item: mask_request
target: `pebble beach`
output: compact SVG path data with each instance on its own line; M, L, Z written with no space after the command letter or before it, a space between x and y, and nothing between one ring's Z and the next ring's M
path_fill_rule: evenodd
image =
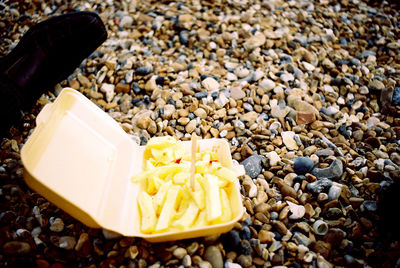
M6 55L30 27L51 16L78 10L96 11L108 30L108 39L65 80L39 99L34 109L25 112L24 121L12 127L8 136L0 138L0 266L52 268L83 267L153 268L166 267L235 268L244 267L400 267L399 223L396 218L400 202L386 202L383 207L392 217L380 214L382 198L395 181L400 181L400 4L395 1L327 0L312 1L300 0L155 1L119 0L33 1L0 1L0 56ZM65 86L78 90L119 123L122 129L142 146L152 137L170 135L180 140L189 140L193 132L203 139L222 138L229 142L232 158L245 167L246 175L238 177L245 213L229 233L185 240L156 243L133 237L124 237L106 230L90 228L75 219L29 188L24 181L20 151L35 126L35 118L44 105L52 102Z

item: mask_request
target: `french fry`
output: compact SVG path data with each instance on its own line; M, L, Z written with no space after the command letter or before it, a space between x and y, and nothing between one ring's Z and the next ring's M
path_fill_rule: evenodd
M173 222L172 227L178 228L183 230L191 227L193 224L200 210L194 202L189 202L184 214L177 220Z
M154 230L156 223L157 220L153 205L152 197L145 192L140 192L138 196L138 202L139 208L141 215L141 232L146 233L152 233Z
M167 197L161 211L161 213L156 226L155 231L156 232L163 232L167 231L170 225L172 219L176 213L176 210L178 205L180 201L180 192L181 190L179 186L171 186L169 190L168 189Z
M195 176L194 191L190 191L191 196L194 201L198 207L202 210L204 209L206 205L205 198L205 194L202 186L200 182L204 180L204 179L200 174L196 174Z
M231 220L232 218L232 212L229 199L227 194L225 190L223 189L219 189L220 193L222 210L221 221L222 222L226 222Z
M169 181L161 185L158 192L155 195L153 201L154 199L155 208L157 216L158 215L160 215L162 207L163 207L165 202L167 193L170 188L172 185L172 181Z
M206 174L204 177L203 184L205 195L206 205L206 209L207 220L209 223L213 223L219 221L222 214L220 194L219 189L218 182L218 178L214 175L210 174Z

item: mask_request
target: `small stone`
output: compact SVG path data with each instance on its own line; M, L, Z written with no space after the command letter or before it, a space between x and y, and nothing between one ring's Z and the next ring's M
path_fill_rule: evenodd
M254 36L250 37L244 44L244 48L247 50L252 50L261 46L266 42L266 39L263 33L257 32Z
M295 133L292 131L283 131L281 134L283 141L283 142L288 150L297 150L298 148L298 146L294 138Z
M253 266L252 265L252 258L251 256L241 255L237 258L237 262L241 265L240 266L245 268Z
M30 252L31 251L31 247L28 243L19 241L9 241L4 244L2 249L3 249L4 254L8 255L15 254L26 254Z
M242 266L240 264L236 263L229 262L225 262L224 267L225 268L242 268Z
M185 127L186 132L190 134L194 131L197 125L197 123L195 119L194 119L190 121Z
M245 92L240 88L242 87L236 86L234 87L232 87L230 91L231 92L231 96L234 100L238 100L244 98L246 96Z
M259 239L261 243L267 243L267 244L272 242L275 235L274 233L266 230L260 230L258 234L258 239Z
M319 157L325 157L332 156L334 155L334 151L333 150L329 148L324 148L326 149L322 149L315 152L315 156L316 155ZM354 135L354 132L353 133Z
M385 87L385 85L380 81L376 79L372 79L372 81L371 79L368 85L369 89L374 90L379 90L379 91L384 89Z
M173 255L178 259L183 259L187 254L187 250L184 248L179 247L177 248L173 251Z
M325 108L327 107L321 107L320 111L329 116L333 116L337 114L339 111L340 110L332 106L328 106L330 107Z
M215 79L211 77L208 77L201 82L203 87L208 91L215 91L219 90L219 83Z
M132 260L133 260L138 256L139 252L139 250L135 244L134 246L130 246L127 251L128 253L128 257Z
M258 113L254 111L249 111L251 112L248 112L244 114L240 117L241 120L247 122L255 122L257 120L258 114Z
M328 69L332 69L336 68L336 66L329 58L325 58L322 62L321 64L323 64L321 65Z
M311 243L312 242L310 238L303 234L299 232L294 232L293 236L293 240L297 241L298 244L301 244L308 247Z
M302 218L305 214L305 210L304 206L300 205L297 205L289 201L286 201L290 208L290 212L293 213L289 216L289 220L290 219L296 220Z
M325 215L327 219L333 220L337 219L344 214L342 212L339 208L330 208L326 211Z
M285 105L278 105L278 103L276 99L272 99L270 102L271 110L271 115L276 118L284 118L289 113L291 109Z
M234 73L228 72L226 75L226 79L229 81L234 81L238 80L238 78Z
M274 252L280 249L281 247L282 249L282 243L280 241L274 240L269 248L270 253L271 252Z
M295 189L287 184L283 182L279 184L280 188L280 190L283 196L289 196L293 198L297 198L297 193Z
M198 242L194 242L190 244L186 249L189 255L193 255L198 249L199 248L199 244Z
M130 70L126 73L125 78L126 83L128 83L128 84L132 82L133 80L133 72L134 74L133 70Z
M331 248L331 244L325 242L320 240L319 240L315 242L312 248L314 252L321 254L324 258L328 258Z
M334 183L329 189L328 196L330 201L331 200L337 200L339 198L342 191L342 185L338 184L339 183Z
M367 210L367 211L372 212L376 212L377 210L377 202L373 200L365 200L362 204L361 206Z
M393 92L392 103L392 104L396 106L399 105L400 105L400 87L395 87Z
M202 119L205 119L207 117L207 113L203 108L199 108L195 110L194 113L196 116Z
M118 83L115 88L115 92L118 93L129 93L130 91L130 85L128 84Z
M190 255L185 255L183 259L182 260L182 265L185 267L190 267L192 265L192 261Z
M299 175L303 175L307 173L310 173L314 167L314 163L312 159L308 157L297 157L293 165L294 171Z
M287 228L283 222L279 221L272 221L273 225L279 234L284 235L288 232Z
M341 177L343 173L343 164L341 160L339 159L335 159L328 168L314 168L312 172L312 174L319 178L337 179Z
M252 179L248 176L245 176L245 177L242 184L244 185L242 186L246 189L246 193L247 191L249 197L252 198L257 196L257 187L254 183Z
M328 224L321 220L318 220L314 222L313 227L314 232L318 235L325 235L328 231L329 229Z
M36 262L36 267L39 268L49 268L50 266L50 265L46 260L42 259L36 259L35 264Z
M64 228L64 223L61 218L56 218L52 223L51 221L50 229L51 231L56 232L61 232Z
M132 24L133 22L133 18L132 17L127 15L128 16L123 16L121 20L120 21L119 26L122 28L127 27L125 28L129 28Z
M79 256L85 257L89 255L91 250L91 245L88 234L86 233L82 233L79 237L77 244L76 242L75 250Z
M250 71L246 68L242 66L239 66L239 67L235 69L235 76L236 74L239 78L243 78L249 75Z
M78 90L80 87L80 83L76 80L73 80L69 81L69 85L68 83L69 87L70 87L76 90Z
M222 255L219 249L215 246L208 246L204 254L204 259L209 262L212 266L214 268L223 268L223 260Z
M332 186L333 182L330 180L326 178L322 178L320 179L315 181L311 183L307 184L307 189L316 194L318 194L328 189Z
M111 102L115 94L114 90L115 88L116 87L112 84L109 84L103 83L100 89L100 90L106 94L106 98L107 102Z
M77 77L79 82L83 87L87 88L90 88L92 84L89 79L85 76L81 74L77 74L79 75Z
M274 89L275 87L275 82L271 81L273 80L267 79L266 78L264 79L260 82L258 86L263 89L265 93L267 93Z
M152 66L140 66L142 67L138 67L135 71L135 74L138 75L144 76L149 74L153 72L153 70Z
M309 113L313 113L314 115L314 117L319 113L317 109L314 106L307 102L306 101L298 100L299 101L295 101L293 105L297 112Z
M102 229L102 231L103 235L106 240L113 240L121 237L121 234L108 230L104 229Z
M269 159L269 164L270 166L274 166L278 165L278 164L281 160L280 156L274 151L273 151L266 153L266 157Z
M181 14L183 15L179 15L178 21L178 25L183 28L187 30L191 30L194 21L194 17L190 14Z
M311 123L315 121L315 113L313 112L309 112L297 111L296 116L296 121L298 125L307 124Z
M346 233L342 230L338 228L331 228L323 238L324 241L328 243L333 247L340 245L340 244L346 235Z
M137 126L142 129L147 129L149 126L152 120L148 117L139 117L136 122Z
M311 64L305 61L304 61L302 62L301 62L305 70L309 71L311 72L315 70L315 67Z
M293 74L289 73L283 73L280 77L280 78L283 82L287 82L295 80L294 79L294 78Z
M259 155L255 154L253 155L252 155L243 161L241 164L244 166L246 174L249 176L253 179L254 179L261 173L262 169L262 161L263 157Z
M156 82L156 78L157 78L156 76L152 76L146 83L145 86L145 90L148 92L152 92L158 89L159 89L159 88Z
M61 236L59 240L59 247L67 250L71 250L74 249L75 245L76 245L76 241L74 237L70 236Z

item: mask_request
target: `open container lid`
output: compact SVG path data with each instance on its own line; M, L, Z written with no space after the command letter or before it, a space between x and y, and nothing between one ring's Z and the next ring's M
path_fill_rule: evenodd
M153 242L182 239L202 236L229 231L242 216L243 208L238 186L234 187L229 197L234 217L229 222L176 232L171 232L147 235L140 232L140 216L138 210L136 196L141 189L139 185L131 182L131 177L141 172L142 168L142 159L145 146L139 146L132 140L112 118L79 92L72 89L66 88L60 94L54 103L46 105L36 118L37 126L21 150L21 158L25 169L24 176L27 184L50 201L89 227L98 228L104 228L128 236L142 237ZM200 151L211 150L213 146L218 146L222 164L232 169L232 161L228 143L221 139L199 140ZM183 142L186 150L190 150L190 142Z

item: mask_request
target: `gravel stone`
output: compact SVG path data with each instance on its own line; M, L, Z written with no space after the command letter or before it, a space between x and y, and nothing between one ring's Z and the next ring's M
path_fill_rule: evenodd
M293 167L296 174L303 175L307 173L310 173L314 167L314 163L311 158L307 157L297 157L295 161L294 162Z
M328 168L314 168L312 172L312 174L316 176L317 178L321 178L336 179L340 178L343 173L343 164L341 160L339 159L335 159Z
M241 164L244 166L246 174L252 178L253 179L254 179L261 173L262 169L262 161L263 157L259 155L253 154L255 155L252 155L243 161Z

